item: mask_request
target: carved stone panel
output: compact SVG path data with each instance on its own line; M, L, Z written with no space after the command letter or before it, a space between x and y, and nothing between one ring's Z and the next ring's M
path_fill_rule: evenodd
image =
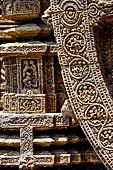
M5 74L6 80L6 92L11 93L17 93L17 68L16 57L12 57L10 60L9 57L7 58L5 58L4 61Z
M12 1L14 0L8 1L5 0L3 4L4 4L4 16L8 19L9 19L17 21L26 20L36 18L38 18L40 13L40 1L38 0L18 0Z
M18 69L17 67L18 73L17 72L18 88L18 93L25 93L29 90L31 90L35 93L42 94L43 92L43 82L42 65L42 57L39 56L37 59L37 57L32 58L28 56L27 58L21 58L23 59L19 58L17 60L17 65Z
M23 59L22 61L21 59L22 71L22 89L28 90L29 89L37 89L39 86L38 73L37 60L35 59Z
M18 114L25 113L46 113L46 95L42 94L33 94L33 92L29 90L28 89L27 94L12 94L14 93L5 94L3 97L4 102L3 104L4 114L5 112L14 113L20 113Z
M94 27L100 23L112 24L113 18L113 0L106 1L96 0L70 0L51 0L51 5L52 23L54 30L54 34L56 38L58 49L59 62L61 66L61 70L63 78L67 93L69 97L74 113L91 144L102 161L109 170L113 169L113 143L112 145L113 137L113 127L113 103L101 73L99 62L98 60L96 47L94 39Z

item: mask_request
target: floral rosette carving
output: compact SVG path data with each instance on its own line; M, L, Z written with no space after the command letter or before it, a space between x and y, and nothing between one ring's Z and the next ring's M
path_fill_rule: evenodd
M95 126L97 126L101 125L101 121L102 119L106 119L107 115L107 112L104 106L100 104L92 104L94 105L90 105L86 111L85 115L87 120L87 117L90 121L90 125L91 124Z
M86 82L85 83L78 85L77 90L76 88L76 93L80 102L84 104L89 104L95 102L95 101L97 97L97 93L95 85L91 84L93 83Z
M105 128L104 128L100 134L99 138L103 147L106 149L111 150L113 150L113 127L107 127Z
M113 153L113 124L112 120L108 121L107 119L104 125L101 129L99 133L98 134L98 139L103 149L105 149L111 152L112 151Z
M80 79L84 80L83 79L87 78L88 74L89 76L90 69L88 63L88 61L84 59L80 56L76 56L75 59L74 59L70 62L69 67L70 75L76 79L80 80Z

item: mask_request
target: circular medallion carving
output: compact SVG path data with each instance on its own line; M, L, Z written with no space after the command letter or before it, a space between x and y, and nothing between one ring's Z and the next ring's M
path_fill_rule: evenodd
M107 118L107 113L105 107L103 105L95 103L95 104L92 105L87 108L89 109L87 109L85 114L86 118L89 118L90 119L90 123L94 125L92 126L99 126L101 123L100 119L101 120Z
M86 60L81 57L80 59L80 56L75 56L77 57L73 60L71 62L69 66L69 69L71 76L77 79L83 79L87 77L89 75L90 71L89 65L87 60Z
M96 100L97 96L97 90L95 86L91 83L87 82L86 82L82 84L77 87L76 91L78 98L79 99L81 103L86 104L92 103Z
M85 38L81 33L77 32L71 32L73 33L69 33L64 39L63 44L64 49L66 53L72 56L77 56L75 55L84 51L86 46L85 44L86 42L85 43Z
M99 141L100 141L102 146L107 149L109 150L113 150L113 127L109 126L104 128L103 128L99 135Z

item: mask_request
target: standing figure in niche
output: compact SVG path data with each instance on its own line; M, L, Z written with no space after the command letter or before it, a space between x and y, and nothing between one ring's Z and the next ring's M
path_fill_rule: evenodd
M34 60L25 60L23 63L24 67L23 72L23 78L24 88L27 89L38 88L38 84L37 73L37 69L36 64Z

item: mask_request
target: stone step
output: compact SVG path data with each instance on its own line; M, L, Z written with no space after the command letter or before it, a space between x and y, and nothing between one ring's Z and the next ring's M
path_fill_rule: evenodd
M20 139L12 139L0 138L0 146L10 146L15 147L15 146L19 147L20 145Z
M64 145L68 143L74 144L77 143L82 143L86 141L86 138L80 138L76 136L73 135L73 137L69 138L69 136L59 136L61 135L57 136L47 137L43 138L45 137L41 138L37 138L33 140L33 143L37 145L45 146L56 145Z
M44 135L46 136L41 137L41 136L34 138L33 143L36 145L44 146L59 145L64 145L69 143L71 144L82 143L87 142L87 139L85 138L81 138L72 134L72 136L71 137L63 135L52 135L51 137ZM13 146L11 147L19 146L21 141L19 137L15 135L15 137L8 136L8 138L6 135L2 135L2 137L0 137L0 146Z

